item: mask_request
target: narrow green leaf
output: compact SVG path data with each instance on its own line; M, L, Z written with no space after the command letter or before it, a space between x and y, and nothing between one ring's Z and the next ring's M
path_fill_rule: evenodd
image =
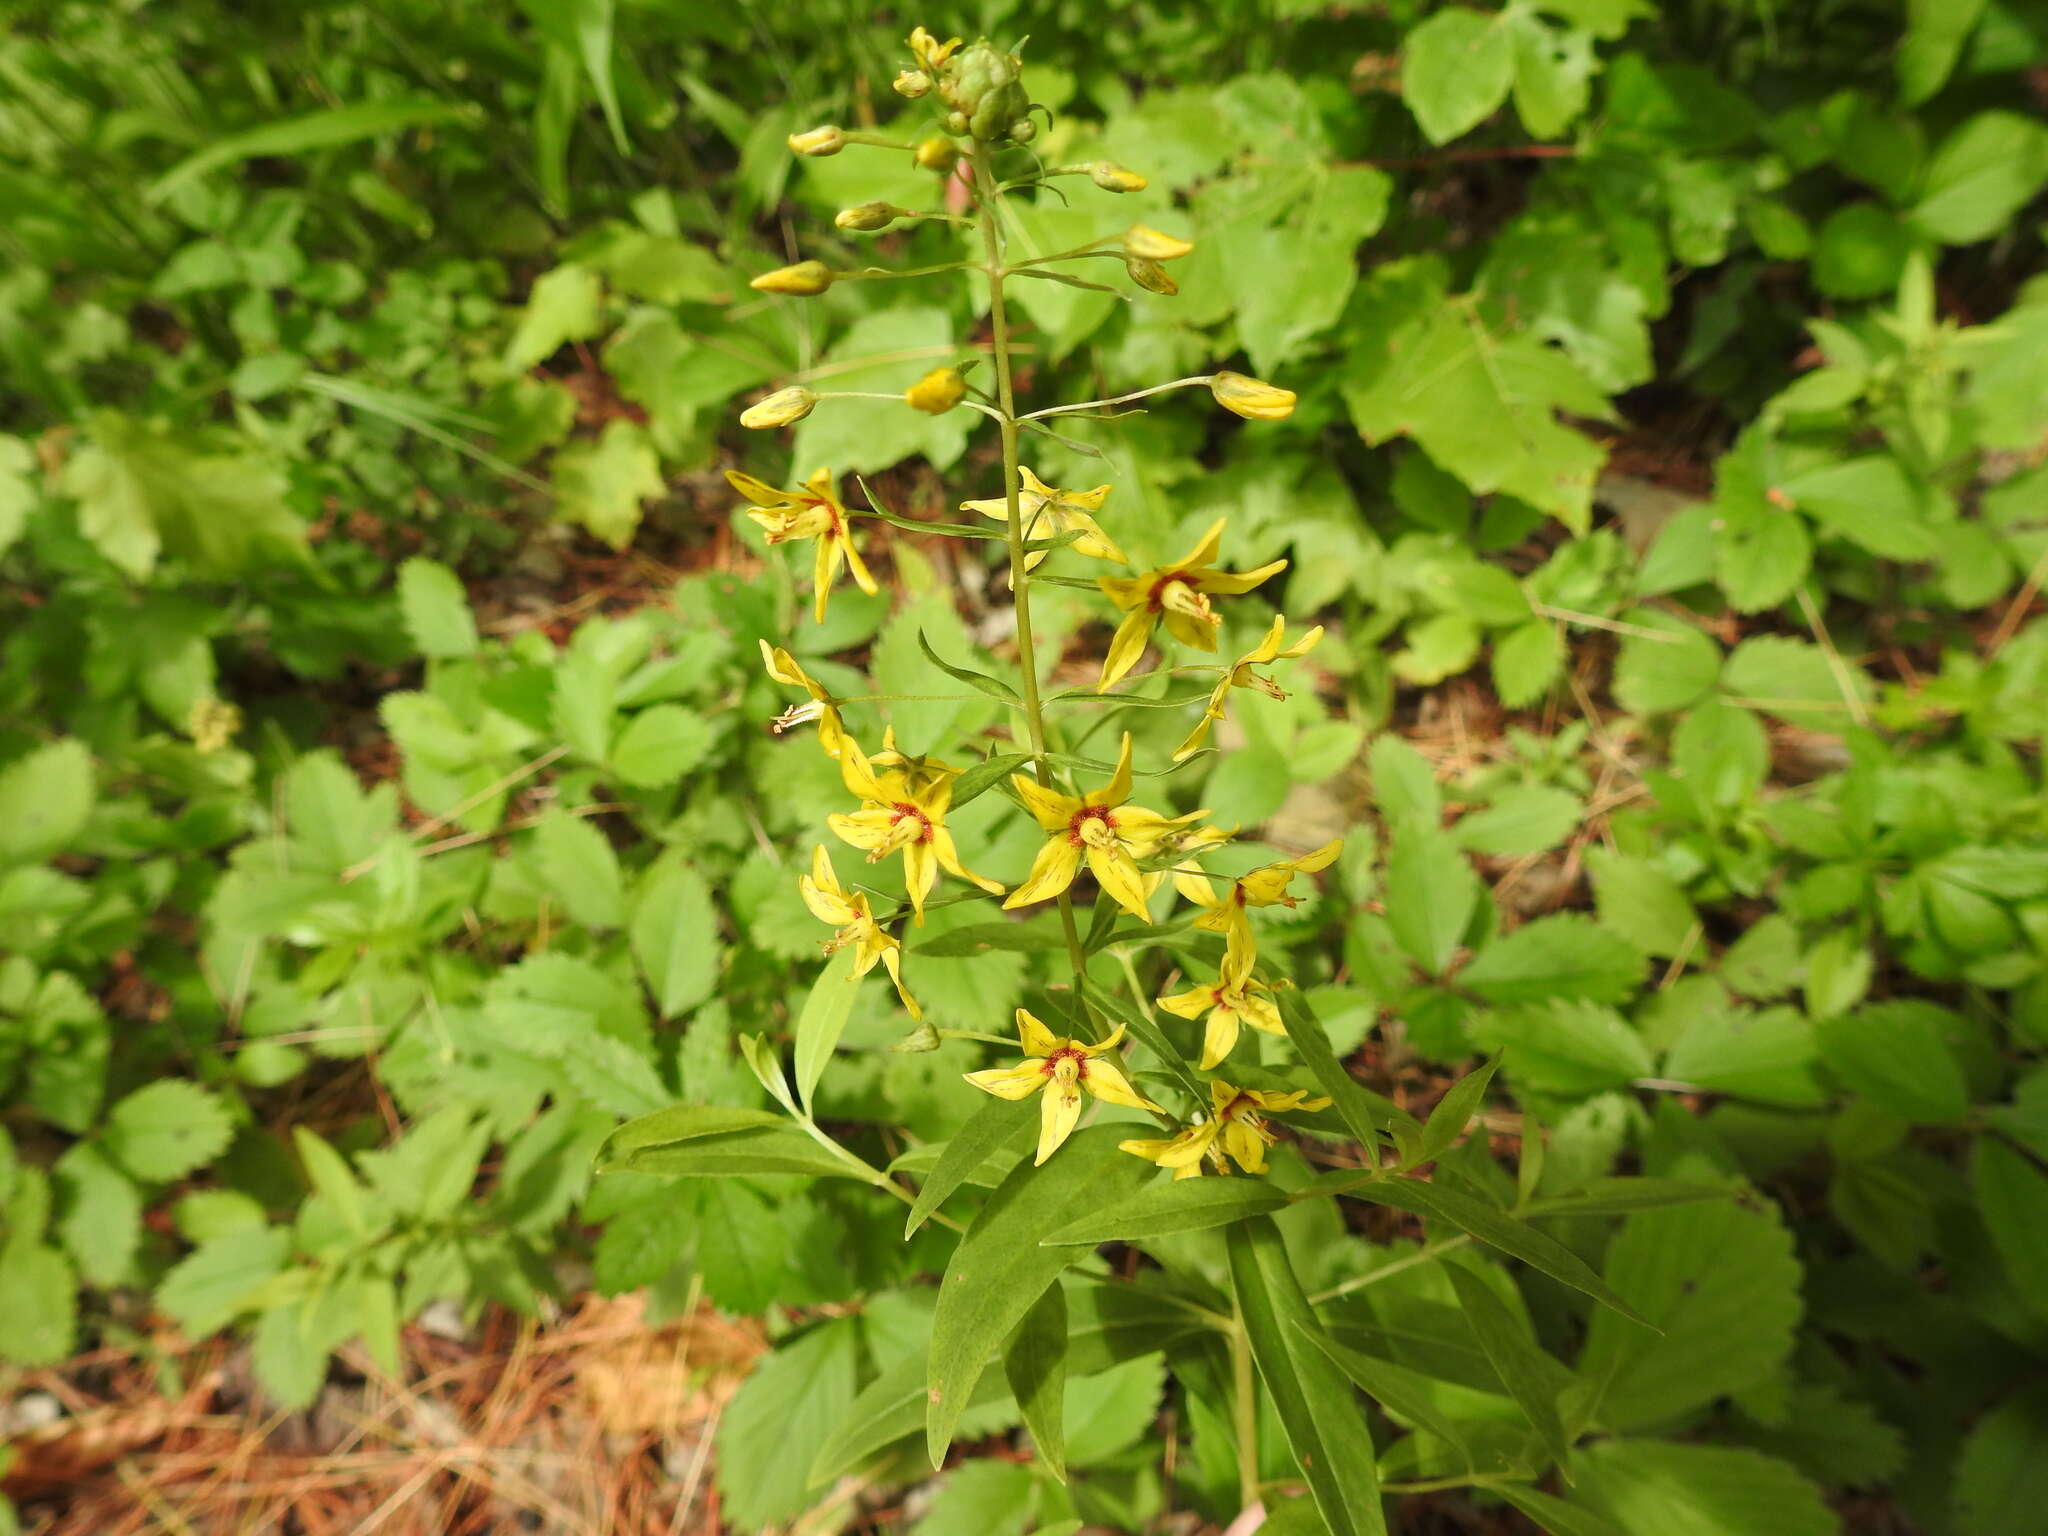
M1043 1240L1047 1245L1094 1245L1117 1241L1131 1241L1209 1229L1251 1216L1267 1214L1288 1205L1288 1194L1263 1181L1200 1177L1155 1183L1108 1208L1091 1212L1059 1228Z
M212 171L250 158L290 156L421 126L458 121L473 115L473 109L427 98L390 98L315 112L222 137L177 164L144 191L145 204L159 205L184 185Z
M926 658L948 675L990 696L1010 704L1021 704L1021 698L1009 684L990 675L950 663L940 656L932 646L924 630L920 628L918 632L918 643Z
M784 1117L769 1111L725 1106L681 1104L636 1118L615 1129L600 1147L596 1159L601 1169L634 1153L696 1139L728 1134L734 1131L784 1126Z
M1111 1201L1135 1188L1150 1166L1117 1148L1128 1128L1112 1124L1091 1127L1075 1133L1044 1167L1022 1163L991 1196L955 1250L940 1286L928 1363L927 1448L933 1467L941 1465L955 1429L992 1352L1065 1268L1085 1256L1086 1249L1040 1246L1040 1240L1075 1211Z
M1491 1491L1532 1519L1551 1536L1625 1536L1622 1531L1604 1517L1581 1506L1531 1488L1515 1484L1494 1484Z
M1461 1429L1437 1409L1437 1385L1432 1379L1406 1367L1347 1348L1318 1330L1309 1336L1356 1385L1395 1414L1442 1439L1465 1459L1468 1470L1473 1470L1473 1455Z
M1473 1197L1436 1184L1408 1177L1364 1183L1352 1192L1363 1199L1445 1221L1485 1243L1578 1290L1647 1328L1652 1326L1568 1248L1525 1223Z
M1281 1234L1269 1217L1253 1217L1227 1230L1226 1239L1232 1285L1251 1351L1293 1453L1332 1536L1386 1536L1371 1435L1347 1378L1321 1346L1321 1327L1289 1263Z
M1058 929L1048 924L1008 921L995 921L969 925L913 943L909 947L911 953L937 958L963 958L981 954L992 949L1022 952L1041 952L1063 948L1064 940Z
M1434 1109L1403 1166L1410 1167L1433 1160L1440 1156L1462 1135L1481 1104L1486 1089L1500 1062L1500 1056L1496 1054L1452 1085Z
M814 1090L829 1064L850 1014L858 987L851 973L857 956L852 945L839 950L817 976L798 1019L794 1049L797 1089L806 1114L811 1111Z
M995 754L963 770L953 782L951 808L956 810L998 784L1012 773L1026 769L1033 760L1033 753Z
M1042 1458L1060 1481L1066 1481L1064 1419L1068 1333L1065 1295L1058 1282L1049 1286L1012 1332L1004 1352L1004 1375Z
M1641 1210L1730 1198L1736 1192L1732 1186L1707 1185L1667 1179L1642 1177L1619 1177L1592 1181L1585 1189L1570 1194L1532 1199L1519 1213L1526 1218L1569 1215L1578 1216L1602 1216L1623 1215Z
M1197 1103L1208 1102L1208 1091L1204 1083L1193 1074L1182 1054L1174 1049L1157 1023L1143 1012L1091 981L1085 981L1083 994L1091 1004L1122 1025L1133 1038L1151 1052L1168 1068Z
M993 1152L1013 1144L1021 1147L1033 1140L1040 1114L1035 1100L1011 1101L989 1097L947 1143L921 1188L907 1218L904 1233L906 1241L942 1203L987 1162Z
M1571 1382L1570 1373L1525 1336L1516 1318L1483 1279L1459 1263L1444 1264L1473 1333L1503 1383L1528 1418L1569 1482L1567 1463L1570 1447L1558 1410L1557 1397Z
M1338 1113L1356 1140L1369 1152L1377 1146L1378 1134L1375 1112L1366 1095L1337 1058L1325 1030L1296 989L1285 989L1278 994L1283 1021L1291 1042L1310 1069L1323 1093L1331 1098ZM1422 1125L1411 1116L1405 1116L1406 1128L1419 1133Z
M724 1177L781 1174L811 1177L862 1177L858 1170L826 1151L801 1130L779 1124L698 1137L627 1152L599 1161L599 1172L632 1172L681 1177Z

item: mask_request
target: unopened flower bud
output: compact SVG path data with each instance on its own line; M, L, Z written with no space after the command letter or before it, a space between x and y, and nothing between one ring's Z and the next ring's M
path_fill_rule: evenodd
M1251 420L1272 421L1284 419L1292 413L1297 399L1296 393L1232 371L1221 371L1211 378L1210 387L1217 402L1237 415Z
M778 428L790 425L810 415L818 399L813 392L801 386L793 386L777 391L745 410L739 419L743 427L759 430Z
M842 230L865 232L879 231L888 227L903 212L887 202L874 201L840 210L835 216L835 225Z
M964 135L969 131L970 121L966 112L957 109L949 112L943 120L943 125L949 133Z
M958 405L965 398L966 386L962 376L955 368L947 367L932 371L910 387L905 394L906 403L916 410L934 415L943 414Z
M823 125L804 132L789 135L786 142L791 151L799 156L822 157L836 155L845 147L847 141L843 129L832 125Z
M938 1050L943 1042L936 1028L930 1022L921 1022L900 1040L889 1048L894 1053L923 1053Z
M1193 244L1141 224L1132 226L1122 237L1122 248L1126 255L1154 262L1162 262L1185 256L1195 250Z
M928 94L932 85L931 79L924 71L906 69L898 73L892 82L893 89L900 95L910 99L918 99Z
M921 168L942 176L950 174L957 164L959 157L958 147L940 136L924 139L917 147L914 156L917 165Z
M1141 257L1127 255L1125 259L1126 272L1135 284L1149 291L1166 296L1178 295L1179 288L1177 283L1157 261Z
M1034 119L1024 117L1011 124L1009 130L1009 137L1015 144L1027 144L1035 138L1037 131L1037 125Z
M824 293L832 284L834 273L820 261L809 260L765 273L751 280L750 287L763 292L795 296L814 296Z
M1097 162L1090 168L1090 177L1099 188L1114 193L1124 193L1142 190L1148 185L1148 178L1109 162Z

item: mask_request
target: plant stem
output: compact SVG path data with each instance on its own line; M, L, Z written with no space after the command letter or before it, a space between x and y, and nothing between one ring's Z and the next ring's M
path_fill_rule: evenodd
M1248 1508L1259 1500L1256 1387L1249 1336L1240 1312L1229 1339L1233 1374L1233 1409L1241 1507Z
M991 355L996 379L1007 518L1007 540L1019 658L1021 700L1037 779L1045 788L1053 789L1031 619L1018 444L1018 428L1005 301L1002 246L999 228L999 199L989 147L977 143L972 153L990 303ZM1085 957L1074 918L1070 893L1062 891L1056 900L1079 994L1085 973Z

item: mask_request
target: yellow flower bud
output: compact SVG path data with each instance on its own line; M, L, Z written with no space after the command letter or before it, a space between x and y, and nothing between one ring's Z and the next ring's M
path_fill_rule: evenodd
M796 296L815 296L823 293L830 287L835 275L832 270L817 260L808 260L763 274L751 280L750 287L763 292Z
M888 227L903 211L886 202L874 201L840 210L835 216L835 225L842 230L865 232L879 231Z
M1193 244L1140 224L1132 226L1122 237L1122 248L1127 256L1155 262L1161 262L1185 256L1195 250Z
M904 400L914 409L933 415L943 414L958 405L966 395L966 385L962 376L955 368L947 367L931 371L906 391Z
M924 71L907 69L899 72L892 82L892 87L898 94L910 99L920 99L930 91L932 83L930 78Z
M1149 183L1146 177L1109 162L1096 162L1090 169L1091 180L1101 189L1115 193L1135 192L1144 189Z
M824 125L802 133L792 134L787 137L787 144L791 151L799 156L822 157L836 155L845 147L847 141L843 130L836 126Z
M942 137L933 137L924 140L917 146L914 157L919 167L943 176L951 173L958 162L959 152L955 145Z
M1138 286L1152 292L1166 296L1178 295L1179 289L1178 284L1157 261L1128 254L1125 259L1126 272Z
M1237 415L1251 420L1272 421L1284 419L1292 413L1297 399L1295 392L1231 371L1221 371L1211 378L1210 387L1217 402Z
M811 414L817 399L813 392L801 386L791 386L775 392L744 411L739 419L743 427L759 430L788 426Z
M923 68L928 71L934 71L942 67L956 50L960 48L962 40L956 37L940 43L923 25L916 26L906 43Z

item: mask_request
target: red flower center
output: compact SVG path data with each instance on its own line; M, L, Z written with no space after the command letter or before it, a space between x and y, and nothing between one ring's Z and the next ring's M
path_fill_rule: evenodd
M1175 583L1191 585L1195 578L1190 574L1182 572L1170 572L1163 575L1153 583L1147 598L1148 609L1153 612L1161 612L1164 602L1164 594L1167 588Z
M925 813L914 804L907 802L897 802L892 805L891 827L907 819L913 819L919 823L919 830L915 841L922 843L929 842L933 835L932 825Z
M1085 1052L1075 1047L1065 1047L1055 1051L1045 1059L1041 1069L1042 1075L1050 1077L1055 1074L1061 1062L1067 1060L1074 1062L1077 1078L1085 1079L1087 1075L1088 1058Z
M1114 832L1117 823L1113 814L1107 807L1083 807L1070 819L1069 836L1071 845L1078 848L1084 846L1087 841L1087 826L1091 821L1099 822L1105 831Z

